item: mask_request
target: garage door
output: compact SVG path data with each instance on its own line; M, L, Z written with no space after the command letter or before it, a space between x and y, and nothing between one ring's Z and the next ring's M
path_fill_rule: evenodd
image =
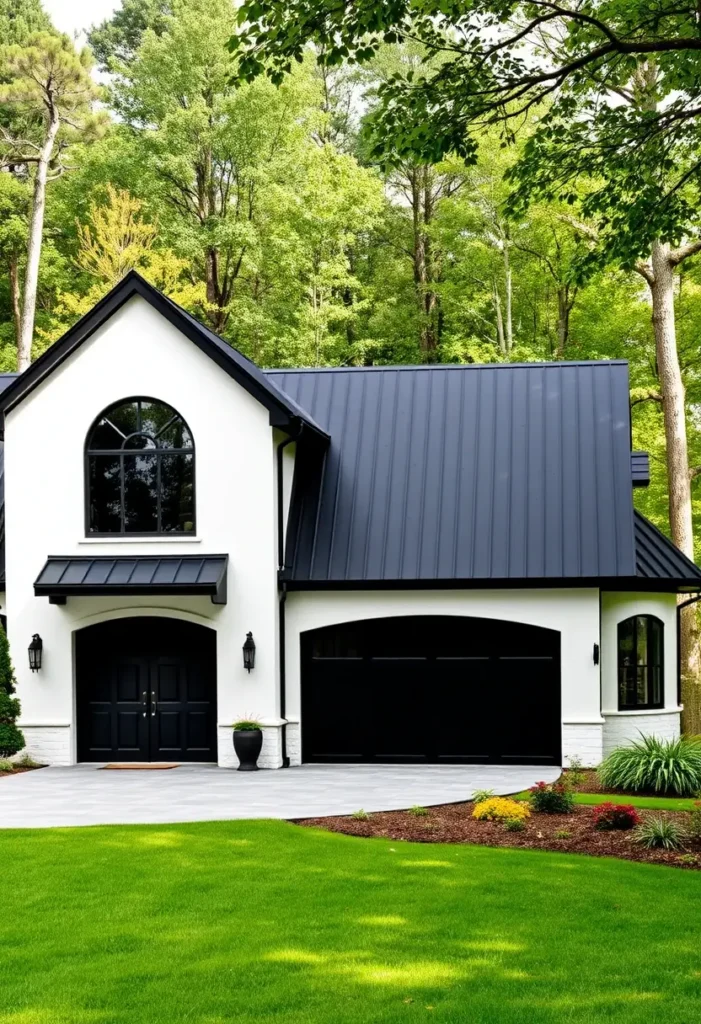
M551 630L490 619L424 616L367 620L330 627L302 634L302 760L312 762L436 763L510 763L559 764L561 752L560 681L560 634Z

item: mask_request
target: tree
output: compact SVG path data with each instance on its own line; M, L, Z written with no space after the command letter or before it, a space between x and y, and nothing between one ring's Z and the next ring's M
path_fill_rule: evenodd
M112 16L90 30L87 38L100 70L115 73L126 68L134 61L146 31L151 30L158 36L166 29L168 17L173 13L173 6L170 0L124 0Z
M7 758L21 751L25 745L24 736L15 723L20 715L20 702L14 695L16 687L16 682L10 656L8 640L4 629L0 626L0 758Z
M49 18L43 9L40 0L0 0L0 39L5 47L14 44L25 45L32 35L39 32L52 32L53 28Z
M316 46L319 61L332 67L344 62L364 64L372 60L384 44L412 40L441 60L430 60L413 77L398 77L383 84L378 148L388 159L412 157L435 163L451 152L475 160L479 133L487 124L517 125L524 115L547 99L557 104L597 79L614 89L622 74L627 78L638 63L653 57L661 73L661 93L668 101L650 115L629 117L624 131L629 144L639 146L662 134L670 145L681 140L701 112L701 81L696 70L701 43L698 31L698 7L692 0L659 0L652 8L647 0L470 0L451 4L440 0L395 0L391 3L363 0L350 4L321 0L244 0L238 15L241 28L228 44L238 59L238 75L247 82L264 73L279 83L310 42Z
M32 172L32 195L29 217L25 275L16 367L21 371L29 365L34 331L39 272L45 212L47 182L60 176L66 168L65 155L72 140L97 126L100 120L93 117L91 107L98 93L90 77L90 57L87 51L77 54L67 37L41 33L30 35L26 45L6 46L1 55L3 71L9 81L0 87L0 100L13 109L15 120L10 127L0 126L0 168L26 168Z

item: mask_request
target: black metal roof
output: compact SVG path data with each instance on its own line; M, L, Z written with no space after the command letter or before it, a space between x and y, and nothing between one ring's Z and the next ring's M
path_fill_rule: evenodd
M635 577L628 370L625 361L606 362L272 371L268 374L331 435L331 443L316 474L308 459L294 488L284 578L303 585L382 581L590 580Z
M71 556L49 556L34 584L35 595L63 601L70 596L132 594L210 595L213 603L226 604L227 555L192 555L163 557L147 555L134 556L105 556L93 557Z
M635 509L636 576L649 580L667 579L676 581L681 589L701 589L701 569L692 562L655 526Z
M313 420L251 361L200 323L147 282L136 271L130 271L100 302L33 362L25 372L13 378L5 388L0 390L0 429L2 429L5 412L15 406L68 357L132 296L138 295L150 304L269 410L271 425L296 431L299 422L325 439L326 435Z

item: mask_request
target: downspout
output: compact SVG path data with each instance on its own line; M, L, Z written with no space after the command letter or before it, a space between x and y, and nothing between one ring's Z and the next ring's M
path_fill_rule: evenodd
M676 628L677 650L677 705L681 707L681 652L680 647L681 631L680 612L685 608L697 602L701 601L701 593L700 593L676 605Z
M279 713L283 723L281 727L281 751L283 768L289 767L290 762L287 753L286 730L286 662L285 606L287 595L287 583L283 580L280 585L278 638L279 650ZM277 448L277 493L278 575L284 570L285 541L283 451L290 444L297 441L302 434L303 424L299 423L295 431L282 441Z

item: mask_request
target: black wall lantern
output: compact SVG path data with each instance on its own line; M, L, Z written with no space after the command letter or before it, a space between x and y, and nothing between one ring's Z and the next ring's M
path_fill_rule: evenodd
M28 649L29 665L31 671L38 671L41 669L42 661L43 641L39 634L34 634Z
M248 632L243 647L243 661L244 667L249 673L254 668L256 647L255 643L253 639L252 632Z
M600 660L600 649L598 643L594 643L593 648L593 659L594 665L598 665Z

